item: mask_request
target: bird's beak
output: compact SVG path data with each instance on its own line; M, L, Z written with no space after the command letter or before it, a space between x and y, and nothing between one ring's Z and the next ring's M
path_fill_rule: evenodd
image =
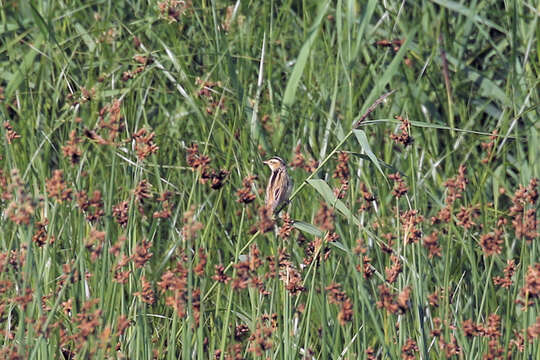
M268 165L268 160L264 160L266 161L263 161L263 165L264 164Z

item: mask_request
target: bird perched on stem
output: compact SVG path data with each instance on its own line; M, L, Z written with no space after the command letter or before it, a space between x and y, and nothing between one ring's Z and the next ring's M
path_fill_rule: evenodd
M286 163L279 157L275 156L263 162L269 166L272 172L269 179L266 191L266 205L273 213L277 208L278 212L282 209L277 206L286 204L290 195L293 186L292 181L287 171Z

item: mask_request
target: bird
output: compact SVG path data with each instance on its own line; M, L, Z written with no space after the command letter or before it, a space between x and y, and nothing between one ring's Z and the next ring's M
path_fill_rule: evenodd
M292 181L287 171L287 166L284 160L277 156L275 156L263 162L264 164L268 165L272 172L271 173L266 190L266 201L265 199L266 206L272 213L282 204L287 203L293 186Z

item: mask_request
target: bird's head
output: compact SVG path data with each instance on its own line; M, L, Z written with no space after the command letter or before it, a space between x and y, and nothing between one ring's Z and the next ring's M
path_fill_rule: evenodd
M265 164L269 166L272 171L273 171L279 168L280 167L287 165L286 164L282 158L275 156L263 162Z

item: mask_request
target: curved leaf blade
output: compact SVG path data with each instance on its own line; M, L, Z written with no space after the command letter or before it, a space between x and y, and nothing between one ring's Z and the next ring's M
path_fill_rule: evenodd
M315 226L309 223L304 222L295 220L293 224L294 227L299 230L318 237L322 237L324 236L324 232Z
M332 190L328 184L324 180L320 179L311 179L306 181L324 198L325 202L331 206L335 208L340 212L346 217L354 222L357 226L362 226L360 222L352 213L342 201L335 196Z
M386 180L386 177L379 163L379 161L371 149L366 135L364 131L358 129L354 129L353 132L363 150L376 167Z

